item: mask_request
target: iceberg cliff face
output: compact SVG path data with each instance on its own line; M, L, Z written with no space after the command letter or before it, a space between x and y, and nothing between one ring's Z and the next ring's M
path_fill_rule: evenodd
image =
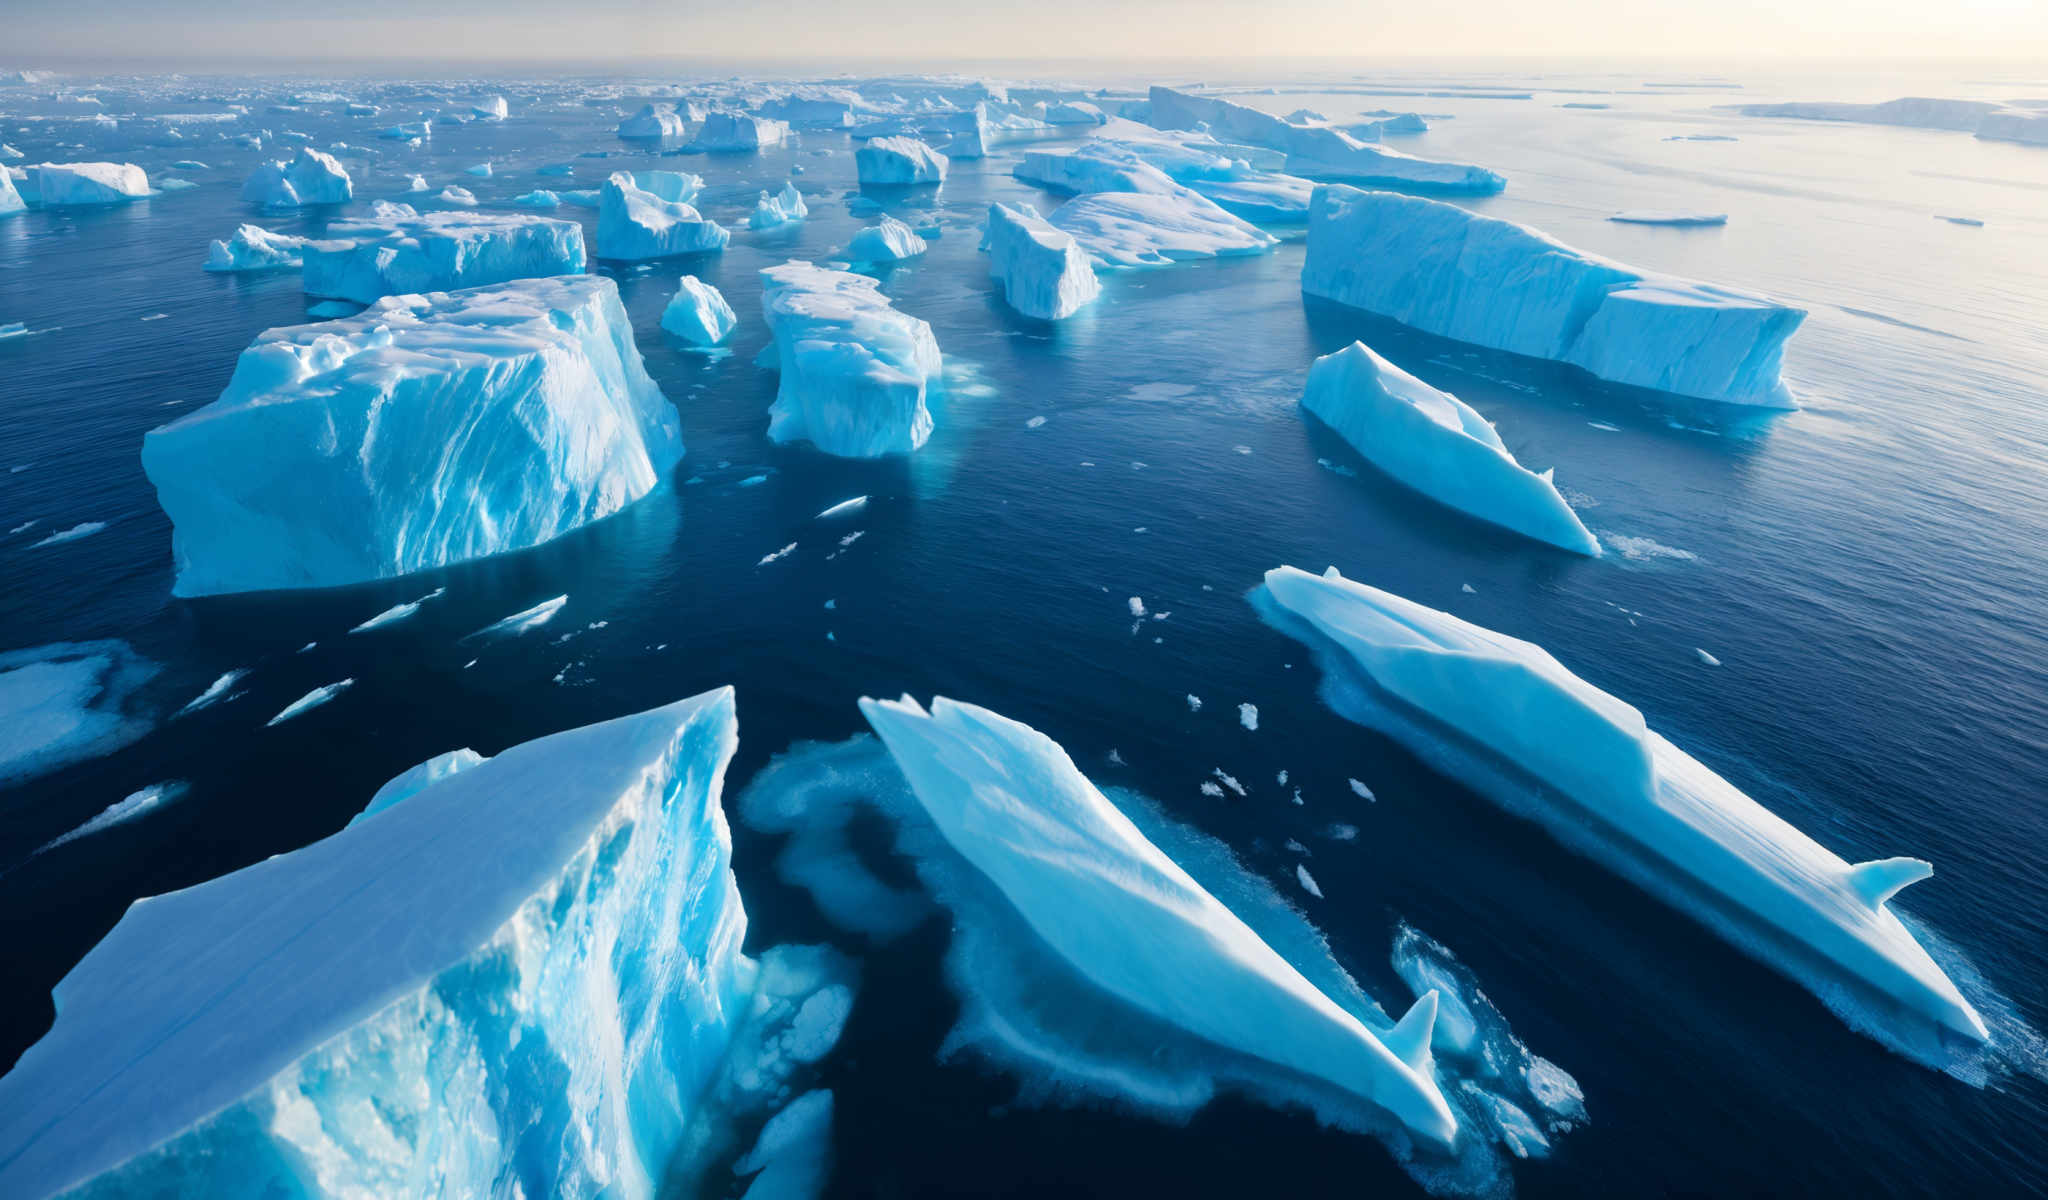
M911 185L944 183L948 167L947 160L922 140L909 137L879 137L870 140L855 152L858 181L864 185Z
M0 216L26 211L27 204L16 187L11 174L4 165L0 165Z
M864 228L850 240L847 255L853 261L874 264L890 263L922 255L928 248L927 242L906 224L892 217L884 216L877 225Z
M648 103L633 115L622 120L616 128L616 135L623 139L657 139L665 137L681 137L687 127L684 118L676 112L673 105Z
M344 167L333 156L302 146L292 160L267 162L259 166L246 180L242 193L243 201L271 208L294 208L307 205L342 204L353 197L352 180Z
M1640 711L1572 674L1541 648L1340 577L1333 568L1321 577L1283 566L1268 573L1259 600L1280 628L1315 647L1345 715L1363 720L1381 710L1372 697L1387 696L1422 725L1392 715L1387 727L1418 738L1442 728L1544 785L1540 795L1480 784L1517 812L1665 898L1836 1005L1853 995L1846 1020L1907 1053L1927 1060L1926 1045L1957 1039L1974 1046L1989 1036L1979 1015L1887 904L1895 891L1932 873L1919 859L1892 859L1852 865L1830 852L1647 727Z
M723 249L731 239L729 231L699 213L689 202L702 184L697 176L673 172L613 173L600 194L596 250L598 258L619 261L635 261Z
M149 195L150 188L145 171L137 165L99 162L61 164L47 163L29 167L22 189L22 194L42 208L83 207L118 204Z
M1532 229L1427 199L1326 184L1315 191L1302 282L1304 292L1388 317L1434 334L1527 356L1575 365L1604 380L1707 400L1770 407L1793 407L1792 395L1779 377L1783 348L1806 314L1757 294L1638 270L1564 245Z
M1429 386L1355 341L1350 347L1318 359L1309 374L1301 405L1338 433L1374 465L1408 487L1481 520L1577 553L1598 556L1601 548L1545 474L1539 475L1522 467L1502 443L1493 426L1457 397Z
M1031 205L1011 206L999 203L990 205L984 248L991 254L990 274L1001 286L1006 302L1021 314L1043 320L1065 319L1096 298L1101 288L1088 257L1073 236L1045 221Z
M780 442L809 440L822 451L844 457L872 457L915 450L928 439L934 425L926 403L927 390L939 379L943 361L928 323L895 310L873 278L793 261L761 271L763 312L772 333L780 378L777 397L770 410L769 437Z
M2009 110L1987 115L1976 129L1976 137L1985 140L2009 141L2029 145L2048 146L2048 112Z
M328 238L303 244L304 290L310 295L367 304L383 296L455 290L498 284L520 279L582 273L587 263L582 228L578 222L525 215L449 212L418 214L404 206L394 206L393 215L329 224Z
M616 511L650 491L683 454L678 416L645 371L615 286L609 279L572 276L517 282L462 292L390 297L344 320L269 330L244 351L221 399L144 437L143 465L173 523L178 595L337 585L395 576L539 544Z
M1243 105L1218 98L1196 96L1155 85L1150 90L1149 123L1163 130L1187 130L1206 124L1213 136L1285 153L1285 171L1308 178L1344 180L1424 191L1469 194L1494 194L1504 189L1503 177L1481 167L1420 158L1364 141L1331 127L1295 125Z

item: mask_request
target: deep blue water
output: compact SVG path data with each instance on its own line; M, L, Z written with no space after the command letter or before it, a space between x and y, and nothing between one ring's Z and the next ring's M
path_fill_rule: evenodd
M1055 329L1017 319L993 295L974 230L990 199L1056 201L1009 177L1016 150L961 164L937 194L882 196L888 210L946 226L925 257L883 276L898 307L933 324L951 377L932 442L909 459L854 463L767 442L756 269L792 257L830 258L858 228L849 140L826 133L757 157L654 159L609 136L618 111L584 106L575 88L502 81L514 120L447 130L412 152L370 134L437 97L398 98L375 120L262 114L266 100L316 83L107 81L109 111L195 112L193 96L249 87L262 125L377 147L380 164L355 170L360 208L419 171L498 203L536 187L593 187L616 166L681 167L707 175L704 210L737 232L724 255L615 271L649 370L681 411L688 455L668 486L621 514L536 550L384 585L174 602L168 530L138 463L141 434L216 397L255 332L305 319L297 275L205 275L205 243L253 217L236 195L257 154L214 142L117 154L203 186L113 210L0 218L0 317L36 332L0 343L0 524L40 523L0 541L0 650L117 637L164 666L144 700L166 715L227 669L252 668L242 698L158 727L123 750L0 792L0 1042L9 1061L48 1026L47 990L136 898L195 883L338 830L384 779L440 750L503 746L729 683L738 686L742 743L727 795L794 740L838 740L860 729L857 696L945 693L1041 728L1101 782L1141 791L1296 896L1347 966L1386 995L1388 935L1404 919L1454 949L1532 1049L1575 1075L1592 1120L1513 1176L1525 1195L2004 1195L2048 1191L2048 1085L2012 1069L1978 1087L1912 1064L1849 1030L1807 993L1324 707L1307 651L1260 623L1244 596L1270 566L1325 567L1541 644L1586 678L1642 708L1653 726L1851 861L1910 852L1939 872L1901 901L2031 1025L2048 1023L2048 602L2048 152L1946 133L1748 120L1712 108L1735 100L2048 95L2042 81L1756 79L1742 92L1646 89L1630 74L1477 81L1540 91L1520 101L1300 92L1247 98L1274 111L1409 109L1450 116L1402 148L1500 170L1510 189L1475 206L1629 262L1769 292L1812 310L1786 362L1802 411L1777 417L1695 409L1429 338L1300 297L1298 241L1265 256L1113 276L1100 303ZM1319 1130L1307 1116L1222 1100L1183 1128L1111 1112L1014 1108L1008 1081L933 1059L955 1007L936 974L942 927L871 958L854 1020L825 1081L836 1090L840 1194L1413 1193L1373 1140ZM1582 562L1494 533L1380 482L1295 405L1309 361L1357 338L1480 408L1525 465L1550 467L1596 532L1633 552ZM826 936L821 918L767 868L774 844L736 828L736 863L758 945ZM718 285L743 317L727 358L687 352L657 322L682 270ZM170 778L192 784L175 804L45 853L35 850L133 790ZM800 163L811 219L777 231L745 231L754 196ZM478 649L463 634L562 592L570 603L543 631ZM78 132L0 106L0 137L41 162ZM1728 211L1725 229L1616 226L1608 212L1645 206ZM327 707L275 729L262 723L309 688L348 676L356 686ZM448 594L392 629L348 637L351 625L441 585ZM854 525L817 525L814 513L858 493L874 498ZM1307 845L1324 901L1299 894L1288 838ZM109 523L94 537L34 550L33 541L84 520ZM1198 792L1214 767L1248 782L1247 799ZM1132 630L1128 597L1172 616ZM261 223L316 232L327 213ZM572 160L575 184L533 173Z

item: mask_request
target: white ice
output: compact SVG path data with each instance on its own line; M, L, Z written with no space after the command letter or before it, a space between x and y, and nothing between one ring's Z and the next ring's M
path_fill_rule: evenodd
M20 189L23 198L42 208L87 207L120 204L151 194L147 175L141 167L128 163L83 162L67 164L47 163L28 167Z
M940 381L941 355L928 323L896 310L873 278L795 261L762 270L762 306L772 336L779 381L777 397L770 410L769 437L780 442L807 440L825 452L844 457L872 457L915 450L927 440L934 424L926 402L928 390Z
M1187 260L1266 253L1278 244L1278 239L1191 190L1184 188L1168 193L1098 192L1078 196L1051 213L1049 223L1072 236L1098 265L1106 267L1158 266Z
M204 267L207 271L225 273L262 271L301 267L305 238L271 232L255 225L244 223L229 239L212 241Z
M126 745L148 732L150 722L137 707L134 693L156 675L158 667L119 641L63 643L0 653L0 781L10 782L43 774Z
M354 196L351 176L338 160L323 152L302 146L293 159L264 162L246 179L241 195L245 202L273 209L297 208L308 205L330 205L346 203Z
M851 239L847 251L848 258L854 262L877 265L895 262L921 255L928 249L927 242L906 224L892 217L884 216L878 224L864 228Z
M1006 302L1019 313L1042 320L1065 319L1096 298L1101 289L1087 253L1072 234L1049 223L1029 204L1010 205L991 203L983 246L990 253L990 273L1001 289Z
M809 211L801 193L791 181L786 183L775 194L764 190L760 192L756 207L749 219L749 227L755 229L769 229L806 218Z
M858 182L863 185L911 185L944 183L948 168L947 159L917 137L874 137L856 150L855 155Z
M1640 209L1617 212L1607 219L1618 223L1652 225L1689 226L1714 226L1725 225L1728 219L1726 214L1686 210L1656 210Z
M729 231L701 214L690 203L702 186L700 177L679 172L651 171L636 173L616 172L609 177L600 195L596 250L597 257L610 260L635 261L692 253L721 250L729 241Z
M680 137L686 132L686 122L672 104L647 103L637 112L621 121L616 128L617 137L628 139L656 139L666 137Z
M317 687L291 703L266 722L266 726L275 726L298 717L311 710L326 704L352 687L354 682L353 677Z
M725 339L737 324L737 315L716 288L692 275L682 275L678 290L664 309L661 319L661 327L700 347L716 345Z
M379 215L330 223L326 238L304 242L304 290L311 296L341 298L365 305L381 297L472 288L534 277L580 274L586 267L586 256L582 228L577 222L522 214L416 213L407 206L394 205Z
M1203 125L1217 139L1242 143L1282 153L1286 173L1310 178L1340 180L1445 193L1488 194L1503 190L1503 177L1482 167L1424 159L1367 142L1333 127L1296 125L1226 99L1198 96L1156 85L1150 88L1149 123L1164 130L1191 130Z
M789 126L781 121L750 114L715 110L707 115L692 144L693 148L707 152L748 152L782 144L789 137Z

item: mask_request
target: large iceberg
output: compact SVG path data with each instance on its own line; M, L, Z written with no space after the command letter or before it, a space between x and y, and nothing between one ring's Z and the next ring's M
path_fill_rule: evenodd
M782 121L794 127L845 129L853 124L861 102L855 93L835 93L818 95L789 94L771 99L757 106L760 115Z
M911 185L944 183L948 168L948 161L922 140L910 137L877 137L869 140L855 152L858 183L865 185Z
M870 457L915 450L928 439L934 425L926 401L928 389L937 385L942 367L940 350L928 324L895 309L874 278L793 261L763 270L762 309L774 339L775 363L780 375L777 397L770 410L769 436L780 443L808 439L822 451L844 457Z
M1556 489L1548 472L1538 475L1521 466L1503 444L1493 426L1464 402L1419 380L1357 341L1349 347L1318 359L1311 369L1301 402L1303 408L1330 426L1374 465L1408 487L1484 521L1577 553L1599 556L1601 547Z
M1733 105L1742 115L1909 127L1974 133L1988 115L2001 111L2005 107L1994 102L1920 97L1905 97L1879 103L1798 101Z
M782 121L750 114L727 111L715 111L708 114L692 144L693 148L707 152L747 152L782 144L789 136L789 126Z
M653 139L682 136L686 129L686 121L671 104L647 103L636 113L622 120L617 126L616 135L623 139Z
M2006 141L2038 146L2048 146L2048 112L2023 111L2015 109L1987 115L1976 129L1976 137L1985 140Z
M721 343L736 325L738 317L717 288L691 275L682 275L678 290L665 308L660 323L663 328L697 345L709 346Z
M303 145L292 160L264 162L247 178L242 191L243 201L271 208L294 208L307 205L344 204L354 196L350 175L336 158Z
M952 135L944 148L947 156L956 159L984 158L991 148L1004 143L1068 136L1066 131L1004 102L979 101L969 110L951 114L930 127Z
M991 204L983 247L991 256L990 272L1001 288L1006 302L1021 314L1043 320L1058 320L1069 316L1097 297L1101 288L1087 254L1072 235L1048 223L1031 205Z
M1231 1051L1362 1098L1386 1112L1422 1144L1447 1150L1458 1136L1458 1122L1437 1084L1430 1049L1438 996L1427 993L1391 1031L1375 1032L1333 1000L1147 837L1085 777L1058 744L1031 728L975 706L936 697L928 711L906 696L898 701L861 700L862 708L942 838L995 887L1051 952L1088 983L1156 1021Z
M273 232L245 222L229 239L212 241L204 267L206 271L221 273L250 272L302 267L303 250L307 239Z
M103 206L122 203L151 194L147 176L141 167L127 163L84 162L67 164L45 163L28 167L22 190L23 196L43 208Z
M1814 991L1854 1025L1923 1061L1941 1061L1948 1046L1977 1047L1989 1038L1982 1019L1888 904L1900 889L1932 874L1927 862L1905 857L1851 864L1829 851L1647 727L1640 711L1579 678L1540 648L1328 572L1322 577L1282 566L1269 572L1256 600L1275 625L1314 647L1326 673L1325 694L1345 716L1404 738L1519 814L1539 822L1568 846L1608 864Z
M635 261L723 249L730 239L729 231L703 215L688 202L702 185L697 176L674 172L616 172L609 177L600 195L596 248L598 258L620 261Z
M1168 193L1096 192L1078 196L1051 213L1050 224L1073 236L1096 263L1108 267L1158 266L1187 260L1266 253L1278 244L1278 239L1191 190L1180 188Z
M570 276L519 281L460 292L390 296L351 318L266 331L243 353L220 399L144 436L142 463L172 521L178 595L337 585L400 575L539 544L616 511L651 491L683 454L678 416L646 372L616 287L608 278Z
M1423 191L1478 194L1498 193L1505 185L1501 176L1482 167L1419 158L1367 142L1332 127L1295 125L1246 106L1218 98L1195 96L1166 87L1152 86L1148 122L1163 130L1192 130L1203 126L1218 140L1242 142L1285 154L1284 171L1307 178L1345 180Z
M928 248L927 242L908 225L892 217L884 216L876 225L863 228L848 242L847 257L855 262L874 264L890 263L924 254Z
M419 214L404 206L393 206L392 215L331 223L326 238L304 244L304 291L313 296L345 299L366 304L382 296L472 288L519 279L581 273L587 266L582 227L578 222L527 215L450 212Z
M730 839L720 803L724 772L738 741L730 688L400 777L362 818L328 838L192 888L139 901L56 988L57 1023L0 1082L0 1193L23 1200L68 1196L653 1198L681 1185L729 1195L734 1182L713 1173L743 1147L735 1120L753 1123L836 1039L852 996L843 964L817 951L781 947L753 960L741 952L748 923L730 867Z
M1440 336L1576 366L1604 380L1714 401L1783 408L1794 404L1780 375L1783 348L1806 314L1755 293L1646 272L1566 246L1532 229L1434 200L1326 184L1315 191L1302 282L1304 292L1381 315Z

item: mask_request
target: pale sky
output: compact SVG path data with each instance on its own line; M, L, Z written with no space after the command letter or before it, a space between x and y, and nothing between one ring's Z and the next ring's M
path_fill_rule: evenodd
M656 59L820 60L854 65L864 61L1293 58L1382 60L1413 57L1534 56L1680 58L1982 58L2035 64L2048 76L2048 0L1178 0L720 0L333 0L322 9L278 0L0 0L0 66L35 66L37 59L146 59L193 63L245 60L393 59L573 61Z

